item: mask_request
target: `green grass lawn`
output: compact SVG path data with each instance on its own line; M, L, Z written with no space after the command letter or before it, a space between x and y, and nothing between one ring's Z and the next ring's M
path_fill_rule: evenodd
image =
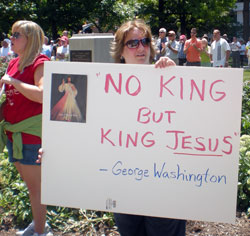
M243 76L245 82L247 80L250 81L250 70L244 70L244 73Z

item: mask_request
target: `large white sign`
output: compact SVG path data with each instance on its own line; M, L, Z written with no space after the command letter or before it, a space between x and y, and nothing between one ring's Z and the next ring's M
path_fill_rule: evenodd
M68 62L45 62L43 117L43 144L44 153L42 167L42 204L106 211L185 219L225 222L233 223L235 220L237 188L242 86L243 70L226 68L173 67L158 69L148 65L134 65Z

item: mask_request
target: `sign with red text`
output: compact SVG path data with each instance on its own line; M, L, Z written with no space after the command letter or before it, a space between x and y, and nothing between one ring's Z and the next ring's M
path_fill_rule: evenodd
M70 62L45 62L43 117L43 148L44 152L42 167L42 203L50 205L163 217L185 219L234 223L235 222L237 191L242 89L243 69L188 67L171 67L160 69L150 65L136 65Z

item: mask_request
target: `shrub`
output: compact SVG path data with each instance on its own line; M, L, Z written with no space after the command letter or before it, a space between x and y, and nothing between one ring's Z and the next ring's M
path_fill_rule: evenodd
M7 150L5 149L4 154L0 154L0 205L5 213L0 215L0 224L3 224L9 217L13 218L14 222L17 226L23 227L24 225L28 225L32 218L32 214L29 201L28 191L25 185L21 179L13 164L9 163L8 158ZM60 207L48 206L48 210L47 217L48 222L55 231L59 231L68 232L76 231L81 232L85 235L97 235L96 232L101 225L103 229L104 228L108 229L114 226L113 215L112 213L99 212L87 210L66 208Z
M240 140L240 153L239 166L238 187L238 195L237 204L239 209L243 211L246 211L248 216L250 216L250 136L248 135L243 135Z
M250 132L250 81L246 81L245 83L244 81L243 88L242 105L241 125L241 134L249 134Z
M0 57L0 80L3 75L4 75L8 65L8 63L4 61L2 57ZM1 97L0 100L0 107L1 105L4 101L5 99L5 95Z

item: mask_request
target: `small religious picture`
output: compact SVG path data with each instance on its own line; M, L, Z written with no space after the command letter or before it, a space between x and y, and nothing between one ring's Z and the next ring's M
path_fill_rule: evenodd
M87 89L87 75L63 74L52 74L51 97L51 114L50 116L51 120L60 121L75 122L86 123L86 111Z

